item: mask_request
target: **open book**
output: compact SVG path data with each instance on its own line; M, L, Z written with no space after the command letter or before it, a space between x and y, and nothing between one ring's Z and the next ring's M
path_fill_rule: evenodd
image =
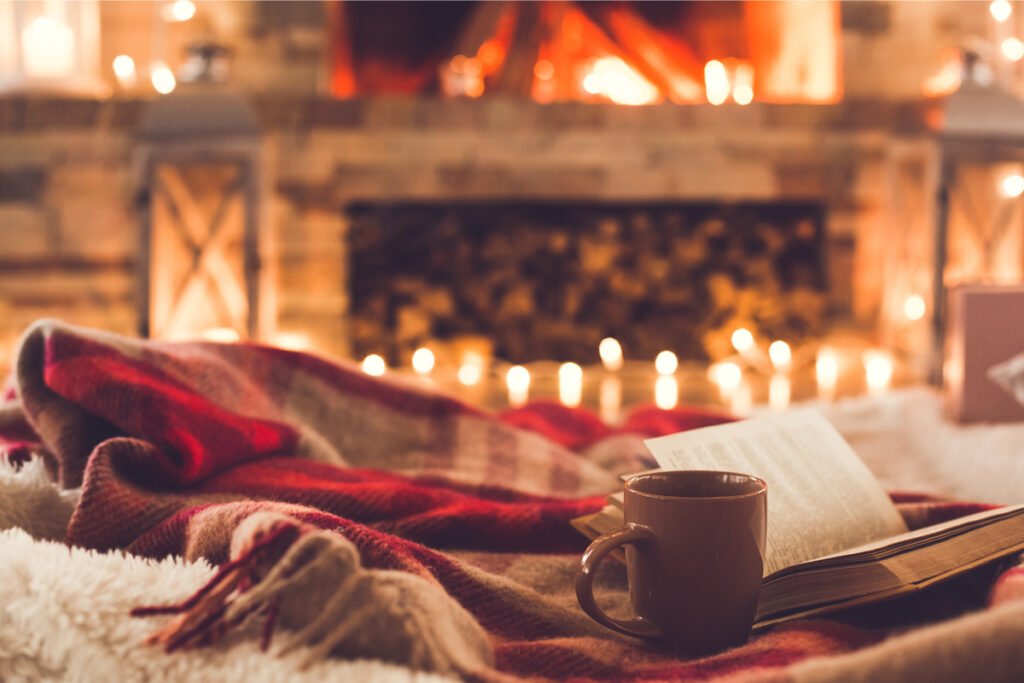
M1013 552L1024 551L1024 505L995 509L909 532L895 506L849 445L820 413L810 409L709 427L647 440L646 444L662 469L712 469L752 474L767 481L767 538L764 577L755 626L880 600L919 589ZM596 514L573 520L576 527L591 539L623 525L622 492L608 496L609 505Z

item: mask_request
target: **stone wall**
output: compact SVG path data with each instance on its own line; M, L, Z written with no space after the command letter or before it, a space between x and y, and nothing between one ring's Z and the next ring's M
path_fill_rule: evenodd
M345 208L354 202L563 199L577 201L814 201L825 206L825 267L833 310L872 329L883 300L888 245L893 234L909 235L925 245L930 231L930 189L925 170L936 148L924 123L929 113L921 106L847 100L840 105L660 106L637 108L569 103L549 105L499 99L453 100L386 99L338 101L316 98L267 97L254 101L263 123L273 188L269 216L278 241L278 329L309 334L318 348L344 354L349 350ZM133 133L145 103L134 100L93 101L6 97L0 105L0 335L13 336L35 317L50 315L126 333L136 329L138 226L132 168Z

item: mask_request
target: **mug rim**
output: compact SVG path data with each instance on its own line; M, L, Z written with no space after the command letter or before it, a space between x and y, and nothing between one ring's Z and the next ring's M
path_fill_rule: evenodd
M734 501L758 496L764 494L767 489L767 482L761 478L750 474L724 470L708 470L661 470L636 474L628 478L624 483L624 489L631 494L662 500L715 501ZM756 490L745 493L717 496L682 496L657 494L635 489L630 485L636 480L668 475L700 475L702 474L729 475L752 480L760 485Z

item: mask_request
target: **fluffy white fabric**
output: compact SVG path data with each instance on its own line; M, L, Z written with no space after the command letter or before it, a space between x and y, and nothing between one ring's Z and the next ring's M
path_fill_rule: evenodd
M215 570L205 562L186 563L176 559L152 561L116 552L98 553L39 538L61 538L76 494L62 494L52 485L40 461L32 460L18 471L0 462L0 526L7 529L0 532L0 681L236 681L241 682L350 680L395 683L427 683L449 680L374 661L321 660L303 671L298 668L306 654L302 649L280 658L259 651L259 625L229 637L217 647L167 655L160 648L143 645L144 637L169 617L133 618L128 613L135 606L176 602L185 599L208 580Z
M940 394L932 389L922 387L892 392L878 397L863 396L819 406L887 490L911 491L944 495L967 501L1007 504L1024 503L1024 423L984 424L961 425L944 418Z
M62 540L79 494L80 490L61 491L50 478L41 459L35 457L18 470L4 460L0 460L0 530L16 527L27 530L38 539Z

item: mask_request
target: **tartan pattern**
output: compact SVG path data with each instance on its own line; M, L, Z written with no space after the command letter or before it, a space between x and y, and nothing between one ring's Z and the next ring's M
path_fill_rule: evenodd
M0 454L23 460L30 449L51 461L65 486L82 486L82 494L67 531L67 543L100 550L123 549L145 556L204 556L219 564L228 560L231 531L253 512L272 510L345 536L359 548L365 567L405 570L439 584L477 619L493 638L497 669L479 672L482 679L517 677L592 680L705 680L743 675L745 680L777 680L788 666L811 657L849 652L887 638L886 629L859 628L828 620L800 620L757 633L746 646L700 660L682 661L594 624L577 608L571 583L578 557L588 542L569 525L569 519L600 509L604 493L618 488L618 475L652 466L641 438L729 420L727 416L694 409L635 411L620 428L611 428L584 411L542 402L493 417L418 383L367 376L354 366L287 351L243 344L142 342L44 320L27 330L18 349L13 391L0 406ZM893 496L913 528L989 507L909 495ZM628 604L622 567L604 566L600 581L603 603ZM990 602L1024 598L1020 568L1002 576Z

